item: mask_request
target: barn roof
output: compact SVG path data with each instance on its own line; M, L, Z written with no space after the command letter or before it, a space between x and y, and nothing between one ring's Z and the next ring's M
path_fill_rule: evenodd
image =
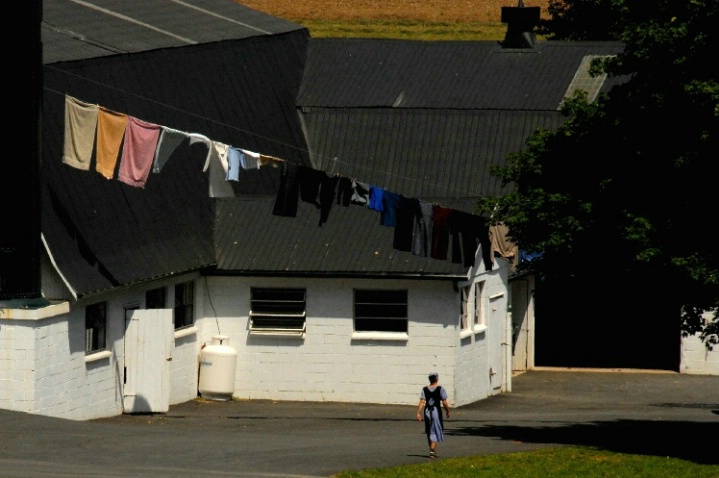
M308 59L297 103L300 108L364 108L481 110L556 111L583 58L590 55L616 55L621 49L621 44L610 42L575 42L539 41L534 48L503 48L499 43L491 41L424 41L353 38L349 39L314 39L309 43Z
M248 275L286 275L324 277L361 277L458 278L466 276L467 268L450 260L440 260L393 249L395 227L380 225L380 213L363 206L351 204L347 206L332 205L326 222L319 226L320 212L313 204L299 203L296 217L273 216L274 197L245 200L238 198L216 199L216 227L214 238L217 255L217 271ZM468 205L454 202L460 208Z
M165 48L173 48L215 42L291 32L304 28L296 24L251 9L232 1L222 0L144 0L140 2L130 2L123 0L43 0L43 19L41 27L44 63L88 59L121 54L145 52Z
M63 163L66 96L148 122L255 151L284 158L299 164L306 163L306 146L294 106L304 66L308 33L303 27L256 12L228 0L149 1L131 2L98 0L46 0L44 14L44 71L41 184L43 237L60 271L78 296L214 266L216 261L213 239L213 201L209 196L208 172L203 171L207 150L201 143L180 146L160 173L151 173L144 188L127 185L115 179L107 180L93 169L81 171ZM280 177L276 169L266 168L233 185L239 194L274 194Z
M466 275L465 265L393 250L393 228L380 224L378 213L363 206L333 206L327 221L319 226L316 206L300 202L295 218L271 214L282 179L279 166L243 171L227 198L210 197L208 173L202 169L207 151L197 144L180 146L160 173L152 173L143 189L62 164L66 95L139 119L273 157L286 162L350 178L412 198L472 214L478 196L503 194L502 184L491 175L491 166L503 164L507 153L521 149L528 135L537 128L555 128L564 120L557 108L584 57L617 53L617 44L539 44L533 49L503 49L495 42L430 42L359 39L310 39L306 28L256 12L229 0L150 0L133 4L119 0L46 0L43 26L44 68L42 198L42 233L56 264L78 297L200 269L214 274L451 278Z

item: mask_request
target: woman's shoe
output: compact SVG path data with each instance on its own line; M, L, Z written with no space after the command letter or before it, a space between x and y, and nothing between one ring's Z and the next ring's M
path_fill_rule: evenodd
M433 459L438 457L434 451L430 451L429 456L429 458Z

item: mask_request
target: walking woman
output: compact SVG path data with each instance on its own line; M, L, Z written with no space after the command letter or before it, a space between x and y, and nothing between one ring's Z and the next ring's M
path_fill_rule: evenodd
M421 392L416 417L417 421L422 421L424 418L425 427L429 448L429 458L436 458L436 448L438 443L443 441L443 419L440 404L443 405L446 412L446 417L450 418L450 409L447 401L448 395L446 390L438 384L439 377L437 372L432 372L429 376L429 385L424 387Z

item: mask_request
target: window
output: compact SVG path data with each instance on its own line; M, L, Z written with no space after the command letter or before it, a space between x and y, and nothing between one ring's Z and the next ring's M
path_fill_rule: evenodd
M193 325L194 321L194 282L187 282L175 285L174 314L174 321L175 329L179 329L185 327Z
M146 291L145 299L145 309L164 309L166 305L166 287L162 287Z
M85 352L88 354L106 349L106 330L107 324L106 313L107 305L105 301L85 307Z
M470 326L471 322L470 317L472 304L470 303L470 299L472 290L471 286L465 286L461 288L461 309L460 326L461 330L467 330Z
M354 326L356 332L408 332L408 319L407 290L354 290Z
M474 327L483 326L486 324L485 314L484 299L484 291L485 281L475 283L474 296Z
M591 64L594 59L601 58L609 58L606 56L588 55L583 58L567 90L564 95L563 101L566 99L572 98L576 91L584 91L587 95L587 101L591 103L595 100L608 75L605 73L593 77L590 73ZM560 102L560 109L562 105Z
M306 329L306 289L266 288L251 288L250 333L255 334L280 335L303 335Z

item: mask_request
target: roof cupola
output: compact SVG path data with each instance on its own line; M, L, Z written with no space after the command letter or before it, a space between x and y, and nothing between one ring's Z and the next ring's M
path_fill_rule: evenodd
M507 24L508 26L504 41L501 44L503 48L534 48L536 37L533 31L534 27L538 24L540 17L540 7L524 7L523 0L519 0L517 7L502 7L501 12L501 22Z

